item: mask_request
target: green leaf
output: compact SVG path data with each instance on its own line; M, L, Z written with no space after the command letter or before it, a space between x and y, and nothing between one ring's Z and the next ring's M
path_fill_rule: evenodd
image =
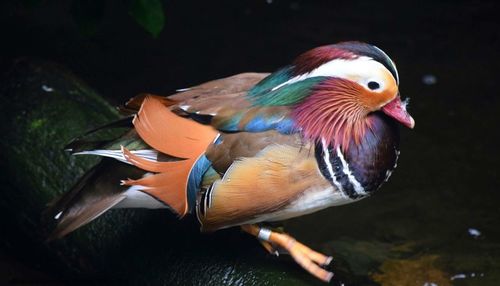
M162 2L159 0L132 0L129 9L129 13L135 20L141 26L154 37L156 38L162 30L164 26L164 15Z

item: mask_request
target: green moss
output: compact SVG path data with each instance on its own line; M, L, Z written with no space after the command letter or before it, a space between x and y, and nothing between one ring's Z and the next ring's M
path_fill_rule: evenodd
M29 125L30 130L38 129L39 128L43 127L43 126L47 120L45 119L34 119Z

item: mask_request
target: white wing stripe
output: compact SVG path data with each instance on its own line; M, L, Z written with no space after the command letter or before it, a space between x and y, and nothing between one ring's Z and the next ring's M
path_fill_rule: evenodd
M112 158L120 161L126 163L131 164L128 161L124 156L122 151L120 150L92 150L90 151L84 151L75 153L72 155L94 155ZM133 154L145 159L152 161L157 161L158 152L155 150L150 149L146 149L144 150L134 150L130 152L133 153Z

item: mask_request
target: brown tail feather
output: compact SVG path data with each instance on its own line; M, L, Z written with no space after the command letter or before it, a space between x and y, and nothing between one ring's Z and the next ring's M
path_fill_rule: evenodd
M119 129L126 128L130 129L133 127L132 122L132 118L133 117L129 116L98 127L87 132L71 140L71 142L66 145L64 149L73 153L90 150L100 149L107 144L116 140L126 132L123 131L116 133ZM111 132L114 130L116 132Z
M51 216L55 217L56 227L49 239L59 238L88 223L124 199L123 193L131 185L140 185L146 187L143 191L166 203L182 216L186 213L188 208L186 191L190 170L200 155L204 153L207 147L215 138L218 132L209 126L203 125L177 115L164 106L171 102L161 97L143 95L142 99L138 98L131 105L142 103L139 111L133 122L135 129L141 138L150 146L166 155L186 159L169 162L159 162L149 161L136 156L124 147L123 152L129 162L138 167L131 166L109 159L105 159L88 173L68 192L61 197L48 211ZM141 178L148 170L159 173L151 176L136 180L127 180L123 186L119 182L126 178Z
M67 192L54 203L50 206L45 215L51 216L47 218L55 222L56 226L52 233L48 236L48 240L60 238L95 219L124 199L123 192L129 187L120 185L120 180L128 176L141 177L145 172L133 166L121 163L112 159L104 159L88 172L75 184L71 190Z

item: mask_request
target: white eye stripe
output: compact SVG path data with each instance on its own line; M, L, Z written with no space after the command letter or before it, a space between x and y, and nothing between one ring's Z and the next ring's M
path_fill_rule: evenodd
M396 83L399 85L399 76L398 71L396 65L388 55L382 50L376 46L372 46L376 49L387 58L391 65L393 70L394 70Z
M371 80L377 82L380 86L378 90L382 90L386 87L385 78L390 72L385 66L369 57L363 56L352 60L336 59L328 62L322 65L308 73L302 74L292 78L285 82L276 86L271 90L276 90L284 86L299 82L309 78L323 76L345 78L356 82L369 90L368 84Z

